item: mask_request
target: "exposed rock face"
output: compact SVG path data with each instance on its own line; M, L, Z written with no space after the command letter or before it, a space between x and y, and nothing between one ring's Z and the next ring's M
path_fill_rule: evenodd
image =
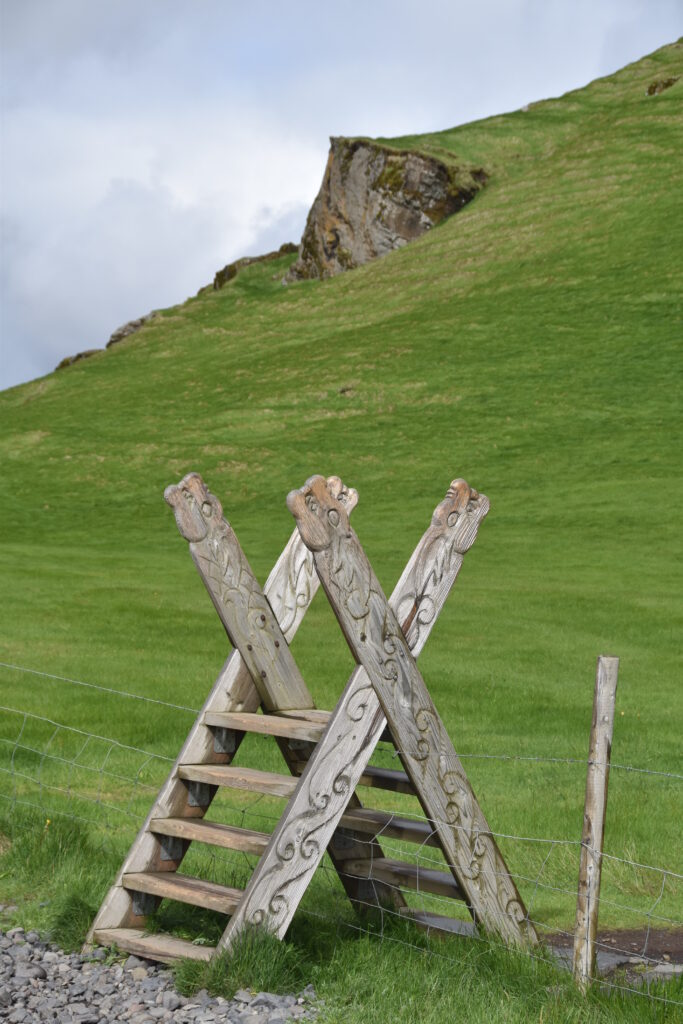
M63 369L77 362L103 351L102 349L98 349L96 348L82 351L72 356L64 357L56 367L55 369L58 370Z
M284 280L328 277L368 262L406 244L463 207L487 181L487 174L481 168L455 168L433 157L413 152L393 150L368 141L332 138L330 152L321 188L309 214L299 250L299 257Z
M130 321L115 330L106 345L107 349L139 330L156 315L154 311L148 314L134 320ZM63 369L77 362L103 351L103 349L94 348L82 351L72 356L68 356L61 360L55 370Z
M646 90L646 95L651 96L658 95L678 82L681 76L676 76L663 79L656 80L650 84Z
M130 321L116 329L112 334L105 348L109 348L125 339L127 337L141 329L147 322L154 318L155 312L151 313Z

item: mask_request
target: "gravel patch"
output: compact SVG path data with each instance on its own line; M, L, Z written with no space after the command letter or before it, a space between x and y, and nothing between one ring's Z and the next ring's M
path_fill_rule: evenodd
M179 995L174 988L172 972L168 968L134 956L112 964L106 964L107 952L100 948L87 955L65 953L42 939L37 932L14 928L5 933L0 932L0 1018L14 1024L32 1024L36 1022L55 1024L112 1024L117 1021L132 1024L156 1024L167 1021L180 1024L284 1024L291 1021L315 1019L317 1012L316 995L311 985L296 996L239 990L232 1000L210 997L204 989L188 998Z

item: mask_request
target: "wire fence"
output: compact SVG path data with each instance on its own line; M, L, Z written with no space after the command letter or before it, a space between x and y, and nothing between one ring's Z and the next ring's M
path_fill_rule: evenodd
M171 757L15 707L0 704L0 817L18 830L36 829L55 818L77 821L96 834L115 834L119 845L132 839L175 761ZM430 934L457 933L490 943L475 927L465 904L452 896L457 890L438 841L438 822L404 806L410 798L400 799L400 809L390 811L375 832L365 836L354 830L354 841L367 847L361 876L355 863L351 872L325 858L318 869L313 894L304 901L301 912L335 929L372 934L378 942L396 942L424 952L424 947L410 941L406 920ZM660 984L683 961L683 922L680 910L681 870L640 860L627 851L604 853L601 909L620 926L599 935L597 946L602 986L683 1007L683 1002ZM510 865L510 873L527 906L527 921L543 941L531 951L507 950L555 966L571 966L573 935L565 923L573 920L581 839L563 836L524 835L491 831ZM212 809L212 817L240 827L271 833L280 817L281 800L242 791L225 791ZM185 860L184 870L220 882L246 882L256 862L254 855L194 845ZM198 709L2 662L0 667L67 685L90 688L121 700L151 703L171 711L197 714ZM372 927L350 914L343 883L361 877L376 897L392 893L395 908L383 901L376 921L378 898L366 901L376 915ZM473 752L458 757L586 768L589 762L578 758ZM683 780L683 774L642 766L612 764L610 768L674 785ZM421 841L412 844L392 834L392 825L407 819L421 826ZM457 961L458 953L446 943L429 947L429 954ZM388 859L410 866L398 881L385 864ZM378 759L400 756L394 749L378 750ZM370 799L377 799L376 791L361 790Z

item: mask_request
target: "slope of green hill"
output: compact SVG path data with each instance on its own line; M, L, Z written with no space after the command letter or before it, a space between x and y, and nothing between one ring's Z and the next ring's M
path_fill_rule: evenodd
M194 469L220 498L258 577L263 581L293 527L284 496L314 472L338 473L361 493L353 523L388 593L453 476L462 476L490 497L492 509L420 664L459 752L586 759L596 654L618 653L621 663L613 757L617 763L680 773L680 730L681 520L680 425L683 79L657 95L645 94L651 82L683 74L681 41L585 88L513 113L438 133L383 142L443 155L446 151L486 167L491 181L470 205L417 242L377 262L333 279L281 287L280 280L294 257L246 268L229 285L174 306L115 349L0 395L0 448L3 457L1 661L198 708L225 657L227 642L162 497L165 486ZM585 766L474 758L464 761L494 830L515 835L580 839ZM174 757L192 717L129 701L0 667L1 703ZM681 871L674 821L680 818L680 780L613 770L605 847L614 854ZM293 647L320 706L331 706L343 687L352 660L321 594ZM605 877L605 893L617 906L604 905L604 923L637 927L658 895L661 878L613 864ZM573 896L538 888L533 914L553 927L572 925ZM574 847L557 847L543 877L549 885L574 887L577 857ZM509 840L505 853L521 878L534 878L544 858L534 847ZM657 913L680 921L680 896L669 878ZM277 752L256 741L246 754L261 767L277 765ZM38 788L15 778L14 794L36 803ZM24 733L40 751L50 734L29 723ZM6 742L17 736L17 718L5 713L0 728ZM15 762L35 776L36 756L23 751ZM136 791L131 806L142 816L150 795ZM59 806L60 792L42 793L46 811ZM27 898L46 889L37 881Z

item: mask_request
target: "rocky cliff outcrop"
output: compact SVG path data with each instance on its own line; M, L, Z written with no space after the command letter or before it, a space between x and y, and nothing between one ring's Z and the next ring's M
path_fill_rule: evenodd
M284 280L328 277L368 262L408 243L466 205L486 182L487 176L482 168L458 167L420 153L390 149L369 141L333 138L321 188L309 213L299 250L299 256Z
M227 265L216 273L213 282L213 290L220 290L223 286L236 277L240 270L256 263L268 262L280 259L282 256L294 253L298 251L298 246L293 243L284 243L279 249L260 256L252 257L243 257Z

